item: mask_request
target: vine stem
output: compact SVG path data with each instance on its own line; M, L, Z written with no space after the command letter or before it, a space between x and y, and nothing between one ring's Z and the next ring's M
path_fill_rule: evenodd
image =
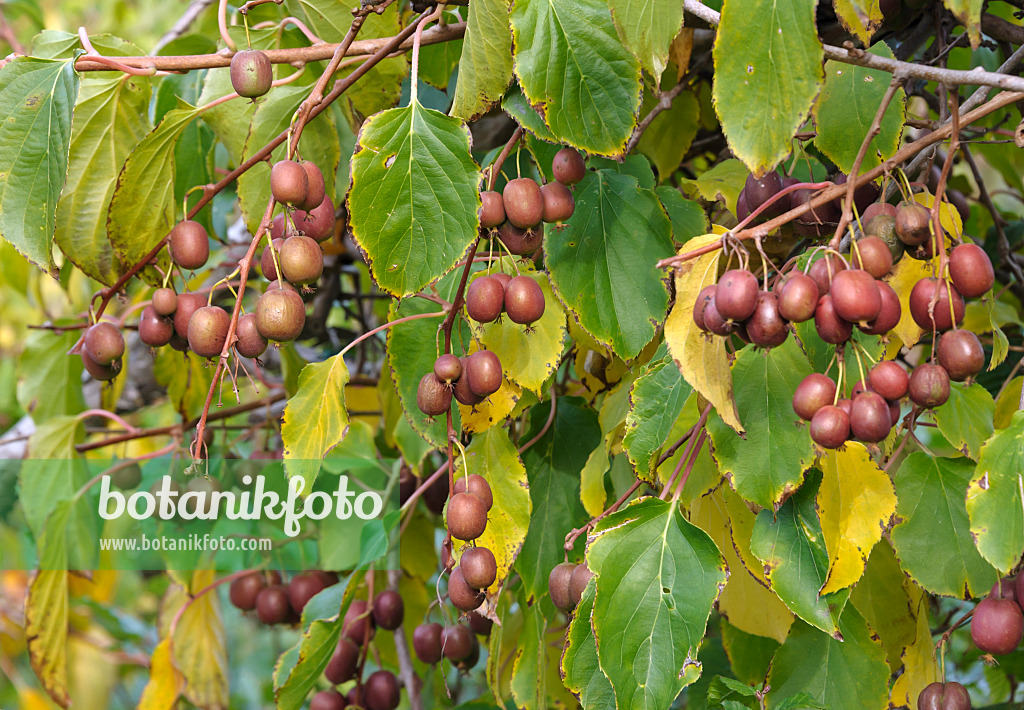
M545 423L539 432L527 442L518 448L517 452L520 454L531 447L545 435L550 428L555 418L556 410L556 392L554 386L551 389L551 404L549 414Z
M228 0L219 0L218 7L218 29L222 40L231 52L235 52L237 47L230 35L228 31L227 18L227 10Z
M703 445L707 438L707 429L703 428L699 437L679 482L676 486L671 503L674 507L680 497L690 474L695 464Z
M90 417L97 416L106 418L116 423L125 429L131 432L137 431L136 427L130 424L120 416L114 413L104 409L94 408L82 412L75 418L79 421Z
M572 530L566 537L564 548L567 551L572 550L578 537L584 533L590 530L599 522L616 510L631 496L639 489L643 482L638 477L627 491L617 500L596 517L582 527Z
M704 428L713 405L709 403L703 410L697 422L691 430L686 448L680 458L680 462L686 461L691 454L695 441L696 441L692 435L693 432L702 431ZM676 470L665 485L659 497L661 500L665 500L679 471L679 465Z
M394 326L402 323L420 319L441 317L443 315L447 315L446 311L438 311L440 312L427 313L408 316L386 323L371 330L361 335L355 339L339 352L337 356L342 356L359 343L376 334Z
M111 58L100 55L92 45L85 27L78 27L78 35L81 43L86 52L86 56L95 61L103 63L108 67L135 76L151 76L156 74L156 69L153 67L132 67Z

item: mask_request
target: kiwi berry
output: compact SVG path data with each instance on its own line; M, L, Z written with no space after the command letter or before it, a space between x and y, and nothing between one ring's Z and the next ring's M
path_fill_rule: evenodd
M743 190L747 207L753 212L774 197L782 188L782 179L778 172L773 170L758 178L751 174L747 178ZM775 201L767 208L758 215L765 218L770 218L781 215L789 208L791 200L784 197Z
M177 307L177 295L173 289L169 288L159 288L154 293L152 299L151 304L156 314L162 316L168 316L173 315Z
M833 280L830 294L837 315L845 321L866 324L877 317L881 310L881 297L876 280L869 272L859 269L847 269L836 274Z
M820 338L829 344L838 344L846 342L852 336L852 324L839 316L835 309L831 295L825 295L820 298L815 314L815 328Z
M871 389L887 400L892 401L901 399L907 394L909 385L909 377L906 371L898 364L892 361L882 361L876 365L869 371L868 378Z
M832 405L826 405L816 412L810 423L810 433L812 440L824 448L835 449L842 445L849 438L850 430L850 418L842 408Z
M909 308L914 321L920 327L927 332L949 330L963 321L965 310L964 301L955 287L940 279L927 277L918 281L912 289L909 299Z
M338 642L324 673L325 677L333 684L343 684L356 677L358 670L358 665L360 654L360 647L347 637L341 637Z
M507 182L502 194L502 198L507 220L515 226L522 229L526 229L536 226L542 221L544 206L544 199L539 185L532 178L517 178Z
M123 356L125 349L124 339L117 327L107 321L100 321L86 331L84 339L84 350L91 358L95 362L106 367Z
M877 200L880 194L880 189L878 185L873 182L868 182L856 188L854 192L854 203L859 213L863 213L869 206ZM840 213L846 198L845 191L831 201L836 208ZM844 185L848 182L848 177L845 173L840 173L833 177L833 182L837 185Z
M468 381L469 388L475 395L485 398L498 391L502 383L502 368L499 358L490 350L480 350L468 356L464 368L464 374Z
M468 364L468 358L464 357L459 359L462 366L462 375L454 382L453 392L454 398L461 404L467 406L473 406L483 401L484 397L475 394L470 387L469 382L469 378L466 373Z
M916 366L910 376L908 386L909 395L911 400L920 407L929 408L940 406L948 400L950 393L950 381L948 373L941 365L926 364Z
M566 562L556 565L549 574L548 587L550 598L556 607L563 610L568 610L573 608L572 599L570 591L570 583L572 575L577 565Z
M441 644L445 658L454 663L461 661L469 657L476 644L476 639L468 627L462 624L455 624L444 629L441 633Z
M531 254L539 249L543 240L543 230L531 228L522 229L513 225L510 221L506 221L499 229L499 238L512 255L523 256Z
M284 238L278 238L272 240L271 246L264 247L260 259L261 270L264 277L269 281L274 281L280 279L274 260L274 252L276 252L278 259L280 263L280 251L284 242ZM270 249L273 248L273 253Z
M806 376L796 388L793 398L793 409L802 419L810 421L818 410L834 401L837 387L835 382L825 375L818 373L813 373Z
M210 252L208 235L205 229L200 223L190 220L185 220L175 225L170 234L169 241L169 252L172 260L179 267L186 270L193 270L198 269L205 265L209 257Z
M586 167L583 157L575 150L571 148L563 148L557 152L552 162L552 174L559 183L569 186L574 185L581 181L586 176Z
M881 279L891 272L893 264L893 257L888 245L880 238L873 236L866 236L856 242L856 246L852 248L851 261L853 266L857 269L862 269L870 274L874 279Z
M585 563L576 566L570 577L569 587L570 601L573 607L579 604L583 594L590 579L594 577L594 574Z
M277 584L264 587L256 596L256 606L257 616L262 623L269 625L274 625L283 623L289 618L291 610L285 586Z
M299 206L305 202L308 192L308 178L305 170L300 163L292 160L282 160L275 163L271 171L271 190L274 198L277 202L291 206Z
M417 405L422 412L429 417L441 416L450 409L453 393L452 389L438 379L432 371L422 376L417 391Z
M959 329L943 333L939 339L936 349L936 353L939 364L948 372L950 379L961 382L978 374L983 369L985 361L984 349L978 337L973 332L963 329Z
M372 672L363 684L363 697L367 710L395 710L400 704L400 691L397 678L391 671L383 669Z
M705 328L710 332L716 335L723 336L727 336L737 331L738 324L734 321L726 320L719 312L717 308L717 288L714 296L704 305L703 314L703 320Z
M372 612L375 623L380 628L393 631L402 625L404 617L404 603L400 594L393 590L384 590L375 596L372 608Z
M917 701L917 710L971 710L971 703L968 691L961 683L949 681L944 683L934 682L926 686L919 695Z
M256 598L258 594L266 585L265 576L260 572L254 572L233 580L229 589L229 599L233 606L244 611L250 611L256 609Z
M575 203L572 193L566 186L558 182L549 182L541 187L543 202L542 220L547 223L560 223L570 218L574 214Z
M479 546L466 549L461 556L459 569L465 581L471 588L479 590L486 589L494 583L497 574L496 561L492 552L488 548Z
M174 334L174 323L170 318L159 316L151 305L142 310L138 325L138 331L140 339L144 344L153 347L160 347L168 344Z
M313 210L323 202L326 196L326 191L324 179L322 173L316 164L310 161L302 161L300 164L307 176L307 189L305 198L297 207L302 210L308 212Z
M884 440L891 430L892 422L888 404L884 398L877 393L865 391L853 397L852 410L849 418L851 431L856 438L864 442L874 443Z
M874 215L875 216L863 222L863 234L877 237L888 246L894 264L904 256L905 246L895 233L895 220L894 215L887 213Z
M884 335L896 327L902 317L902 306L898 296L889 284L883 281L877 281L877 285L881 301L881 308L877 317L861 327L862 332L873 335Z
M510 319L517 324L529 325L537 321L542 317L545 310L545 300L543 292L539 284L529 276L521 275L512 278L504 288L504 307Z
M120 371L122 364L121 358L106 365L102 365L98 363L89 356L88 352L83 351L81 354L82 365L92 378L98 381L108 381L113 380Z
M230 325L231 317L224 309L216 306L205 306L196 310L190 319L188 329L188 339L190 348L200 357L211 358L219 356L223 349Z
M461 567L457 567L450 573L448 584L448 595L452 604L461 611L471 611L478 608L484 601L486 595L469 585L465 578Z
M295 235L286 239L280 248L279 263L280 267L286 280L293 284L305 286L316 282L320 277L323 271L323 253L318 243L308 236Z
M813 318L820 295L815 281L807 275L801 272L794 272L788 277L779 294L778 303L779 315L792 322L804 322Z
M985 653L997 655L1009 654L1016 649L1024 635L1024 615L1016 601L991 597L985 598L976 605L971 623L971 637L977 647Z
M375 627L370 607L366 600L356 599L351 602L343 620L343 626L342 635L347 637L360 646L371 640L375 633Z
M255 313L250 312L240 316L236 325L236 333L237 341L234 346L240 356L248 358L257 358L263 354L268 346L268 342L258 330Z
M482 205L479 210L479 216L482 228L487 229L491 229L499 227L506 219L502 195L495 191L482 191L481 196Z
M481 500L468 493L454 494L449 501L446 513L446 522L450 534L457 539L465 541L471 541L483 534L487 524L487 508Z
M235 92L241 97L250 98L255 98L265 95L270 90L273 79L273 69L269 58L264 52L257 50L243 50L235 53L232 57L230 64L230 79Z
M440 661L442 657L441 635L443 630L442 626L436 622L421 624L415 628L413 634L413 648L420 661L427 664L434 664Z
M692 315L694 323L703 331L708 331L705 321L705 309L708 303L712 301L717 289L717 284L711 284L701 289L694 303ZM815 305L817 300L815 297Z
M344 710L350 706L346 697L333 687L327 690L319 691L314 694L310 702L310 706L309 710Z
M324 242L334 236L336 220L335 205L329 196L325 196L319 205L310 211L296 210L293 214L293 219L296 227L302 234L319 242Z
M781 345L787 338L789 333L786 321L780 316L777 298L773 293L764 291L758 294L755 310L745 324L748 337L753 344L762 348L772 348Z
M119 468L111 474L112 483L120 490L132 490L138 487L142 479L142 472L138 463L133 462Z
M287 233L293 232L286 223L286 217L283 212L274 217L270 229L270 235L272 240L284 239L287 236L291 235Z
M286 585L290 604L296 614L301 615L308 601L325 589L327 585L322 577L314 571L306 571L293 576Z
M719 314L727 320L742 321L750 317L756 308L759 287L757 279L751 272L744 269L734 269L725 272L719 280L715 296L715 306Z
M481 636L489 636L494 623L490 618L486 617L477 611L471 611L467 616L467 623L474 634Z
M503 310L505 299L505 288L500 281L491 276L484 275L473 280L467 289L465 298L467 313L472 320L481 323L491 322L497 319Z
M493 504L493 494L490 486L484 477L478 474L469 474L471 475L457 479L454 484L454 493L468 493L474 496L480 500L489 512Z
M846 266L838 255L833 254L829 254L817 260L813 263L808 271L808 275L814 280L818 288L819 292L822 296L830 293L834 277L838 273L846 268Z
M903 202L898 206L895 218L895 228L897 236L906 246L915 247L925 243L931 234L930 224L931 218L929 210L922 204L915 202Z
M992 263L987 254L981 247L970 243L965 243L959 245L952 250L949 257L949 272L952 283L963 296L969 298L982 296L990 290L994 283L994 272Z
M443 384L449 385L459 379L462 373L462 364L458 357L447 353L439 356L435 362L433 368L434 376Z
M266 339L279 342L288 342L294 340L301 334L305 321L305 306L301 298L296 292L280 288L266 291L258 300L255 311L257 329Z

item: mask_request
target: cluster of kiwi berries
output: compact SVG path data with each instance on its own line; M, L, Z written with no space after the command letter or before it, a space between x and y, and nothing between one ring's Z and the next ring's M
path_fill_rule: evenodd
M453 538L468 542L476 541L486 530L488 514L493 504L492 490L486 480L478 474L471 474L456 481L453 494L448 502L446 513L447 529ZM450 602L460 611L469 612L479 608L485 599L484 590L495 582L497 573L496 560L492 550L475 544L463 550L458 566L451 570L448 583L448 594ZM450 558L445 558L445 568L450 570L453 562Z
M544 292L534 279L525 275L512 276L501 271L492 275L482 275L473 280L468 286L465 299L467 315L474 321L484 323L499 321L504 312L512 322L526 326L527 331L531 331L531 326L543 316L545 309Z
M499 358L490 350L483 349L461 358L448 353L438 357L431 372L424 375L419 382L417 393L417 406L428 418L443 415L449 410L453 396L460 403L467 406L475 406L500 389L503 377L502 367Z
M299 622L303 610L310 599L322 591L338 582L338 576L332 572L315 570L302 572L292 576L288 582L284 582L281 574L276 571L255 571L234 580L230 585L229 599L236 608L243 611L255 611L260 622L267 625L293 624Z
M543 238L542 223L560 224L572 216L575 208L575 201L570 188L583 179L586 173L585 161L578 152L570 148L564 148L557 153L552 162L552 172L555 180L541 185L531 178L521 177L508 181L500 194L495 191L485 191L481 193L480 223L483 230L497 230L498 237L511 254L524 256L534 253L540 248Z
M413 634L413 645L414 651L421 662L432 665L439 663L443 657L461 671L469 671L478 663L480 656L480 644L477 636L489 636L493 622L484 616L474 611L467 614L467 623L458 622L444 627L438 622L427 622L416 627Z
M570 611L578 605L589 581L595 575L585 563L578 564L565 562L555 566L550 573L548 581L549 596L556 607L565 611Z

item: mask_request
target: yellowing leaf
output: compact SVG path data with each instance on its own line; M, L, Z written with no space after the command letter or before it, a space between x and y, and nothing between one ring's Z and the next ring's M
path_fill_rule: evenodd
M587 513L592 516L597 516L604 510L606 499L606 493L604 485L604 476L610 468L609 454L604 442L591 452L581 472L581 486L580 493L582 502Z
M909 299L911 291L916 283L923 278L930 277L933 272L932 262L915 260L905 255L895 266L888 282L900 299L901 307L901 319L893 331L906 348L910 348L917 344L923 334L923 330L916 324L911 315L909 305ZM934 263L937 270L937 257Z
M963 224L958 210L948 202L943 201L939 209L940 224L946 232L953 236L958 238L963 235ZM914 193L914 201L922 204L930 210L934 203L934 196L926 192ZM949 241L947 238L945 246L949 247Z
M19 710L50 710L53 706L44 694L33 688L20 688L18 692L19 698Z
M906 647L902 655L903 672L896 680L890 693L890 707L902 707L917 708L916 701L921 691L928 685L939 680L934 650L934 644L929 623L928 597L922 594L916 608L916 637L913 643Z
M482 402L472 407L459 404L463 429L471 433L478 433L504 421L512 412L522 395L522 388L504 378L498 392L491 395Z
M1018 376L1011 381L1000 393L996 401L994 424L995 430L1004 429L1009 426L1013 416L1019 409L1020 398L1024 387L1024 377Z
M881 538L882 530L896 510L896 500L891 480L874 462L863 445L856 442L850 442L842 449L827 452L823 458L823 477L817 500L820 521L829 559L829 572L820 593L828 594L853 585L862 575L872 548Z
M676 301L665 323L665 337L672 355L685 380L712 404L725 423L742 435L743 429L733 398L731 370L724 339L704 334L693 321L692 312L699 293L703 287L716 282L720 251L716 250L682 263L676 274ZM692 239L679 251L684 254L720 240L717 235L710 234Z
M191 702L200 707L220 707L225 708L229 706L227 653L225 631L219 603L216 593L206 593L202 597L196 598L182 615L176 628L173 640L172 661L185 679L184 695ZM179 587L175 586L170 589L164 601L168 619L191 598ZM214 581L214 572L209 570L198 570L192 573L190 586L194 593L202 590Z
M281 432L284 446L284 458L286 470L290 477L298 475L304 478L303 495L309 493L319 471L321 462L326 453L341 442L348 430L348 418L344 398L345 386L349 380L349 372L341 354L320 363L312 363L303 368L299 378L299 389L286 405Z
M833 0L836 14L843 26L865 43L869 43L872 35L879 26L883 19L879 5L879 0Z
M173 663L171 657L169 639L164 638L155 647L150 660L150 678L144 689L138 705L138 710L173 710L177 699L184 687L184 679Z
M47 693L62 707L68 707L69 702L68 691L67 637L68 633L68 595L67 572L60 569L44 569L38 572L30 587L25 607L26 635L31 666Z

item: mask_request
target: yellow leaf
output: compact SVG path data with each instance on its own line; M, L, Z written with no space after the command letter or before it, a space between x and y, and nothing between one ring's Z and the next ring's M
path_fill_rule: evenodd
M592 451L581 472L581 500L587 513L594 518L604 510L606 499L606 493L604 483L604 477L610 467L609 457L605 443L603 442Z
M319 471L323 457L344 438L348 430L348 418L344 399L345 387L349 380L349 373L343 357L339 354L323 362L306 365L300 373L298 390L285 407L281 432L284 449L285 466L289 477L298 475L304 478L303 496L309 493Z
M834 6L836 14L842 25L865 43L869 43L872 35L882 22L882 16L878 0L868 0L855 3L850 0L835 0Z
M892 331L907 348L913 347L920 339L924 331L916 324L911 315L909 307L909 299L911 291L916 283L923 278L930 277L933 272L933 262L935 262L934 268L937 269L937 259L932 262L916 260L905 255L895 266L892 273L888 278L888 282L899 298L901 305L901 315L899 323Z
M194 600L180 618L173 639L173 661L185 680L184 696L192 703L201 707L228 707L229 699L228 686L226 637L217 594L211 591ZM174 586L169 589L164 601L164 617L169 620L190 598L180 587ZM198 570L192 573L190 588L195 593L204 589L214 581L214 572L207 570Z
M726 503L730 521L732 544L747 570L763 585L768 586L768 581L765 575L761 561L750 551L750 541L752 537L756 515L747 507L747 503L729 486L722 489L722 494Z
M353 421L363 421L376 430L381 424L381 415L374 413L382 411L382 404L379 389L375 386L348 384L345 388L344 402Z
M732 543L728 509L721 490L693 501L690 508L690 521L705 531L714 541L725 558L729 571L728 580L718 600L719 610L732 625L749 634L772 638L783 644L795 617L780 599L750 574L739 557Z
M669 48L669 58L676 66L677 75L676 82L677 84L685 74L690 62L693 46L694 29L689 27L684 27L675 38Z
M169 639L165 638L156 645L150 660L150 678L144 689L136 710L172 710L184 686L184 679L172 662L169 645Z
M49 710L55 707L44 694L33 688L19 688L19 710Z
M72 634L68 640L70 686L70 696L73 700L73 708L107 708L113 705L111 696L119 680L117 662L103 649L115 640L101 629L93 627L90 631L90 638Z
M63 708L69 705L68 688L67 638L68 634L68 572L57 569L45 569L38 572L29 589L25 610L26 636L31 666L47 693Z
M903 671L893 685L890 697L890 707L906 707L917 710L917 699L921 691L929 684L939 680L928 614L928 597L922 594L917 606L916 638L912 644L906 647L902 655Z
M950 203L943 201L939 209L940 224L947 233L957 238L963 237L963 224L959 212ZM934 203L934 196L926 192L914 193L914 201L922 204L930 210ZM950 243L949 239L945 239L947 248Z
M665 336L669 349L685 380L709 401L727 424L741 434L743 430L733 397L731 371L724 338L711 336L702 332L693 321L692 312L699 293L703 287L716 282L720 249L682 263L676 274L676 301L665 323ZM689 240L680 251L680 255L718 241L718 236L710 234Z
M817 505L829 561L828 577L820 592L824 596L855 584L861 577L872 549L881 538L882 530L896 510L896 498L890 477L876 465L862 444L849 441L843 449L826 452L822 460L823 479L818 492Z
M1013 415L1018 411L1024 382L1024 377L1018 376L1005 386L997 398L994 417L994 428L997 430L1006 428L1010 425Z
M481 432L501 423L511 414L522 395L523 390L516 384L504 378L498 391L491 395L482 402L472 407L459 404L463 429L471 433Z

